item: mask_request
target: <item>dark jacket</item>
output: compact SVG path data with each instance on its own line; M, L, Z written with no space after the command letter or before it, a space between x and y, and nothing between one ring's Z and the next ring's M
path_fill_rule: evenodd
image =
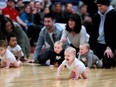
M115 40L116 34L116 11L113 9L107 13L106 16L104 26L104 37L105 35L104 39L105 37L106 46L112 47L110 48L114 51L116 48L116 38ZM90 39L89 44L90 42L91 49L95 49L94 48L97 44L97 39L99 35L98 32L99 34L99 28L100 20L100 16L98 13L94 15L92 22L93 23L92 26L93 24L92 28L93 26L92 31L90 35Z

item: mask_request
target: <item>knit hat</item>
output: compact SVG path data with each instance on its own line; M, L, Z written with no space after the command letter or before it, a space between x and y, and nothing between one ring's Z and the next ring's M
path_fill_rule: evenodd
M110 0L97 0L97 4L101 4L109 6L110 4Z

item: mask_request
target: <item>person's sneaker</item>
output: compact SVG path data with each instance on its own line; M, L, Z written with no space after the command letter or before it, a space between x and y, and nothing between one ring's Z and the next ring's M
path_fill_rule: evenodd
M47 60L46 63L48 65L50 65L50 60Z

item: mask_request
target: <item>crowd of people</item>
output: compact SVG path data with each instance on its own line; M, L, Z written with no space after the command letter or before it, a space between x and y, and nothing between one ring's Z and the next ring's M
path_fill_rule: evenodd
M71 72L69 78L72 79L78 79L81 74L84 79L87 79L87 74L86 69L89 69L94 67L101 68L114 68L116 65L116 43L115 39L116 35L116 12L112 5L110 4L112 0L97 0L94 4L97 8L97 10L91 11L91 14L89 11L89 4L85 0L81 0L76 9L73 8L73 3L69 2L68 1L65 5L60 2L54 2L54 4L49 0L44 0L36 1L32 0L29 2L23 3L23 0L17 0L17 2L14 0L7 0L6 4L7 4L5 8L2 9L0 16L0 53L1 67L10 68L10 66L15 67L19 67L21 66L23 61L28 60L30 56L31 47L35 47L35 49L32 58L29 62L34 63L38 63L41 65L49 65L49 66L52 70L56 64L58 68L57 73L57 79L60 79L60 73L63 68L67 67Z

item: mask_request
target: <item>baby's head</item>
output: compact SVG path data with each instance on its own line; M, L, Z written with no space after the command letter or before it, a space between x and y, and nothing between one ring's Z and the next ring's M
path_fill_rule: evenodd
M0 55L4 55L4 54L6 51L8 45L6 40L0 40Z
M64 53L65 55L65 60L70 63L71 62L73 62L74 58L75 60L76 54L76 49L72 47L67 47Z
M15 34L13 33L11 33L8 37L7 39L9 44L11 47L15 47L17 44L17 39Z
M85 44L81 44L79 47L79 53L82 55L87 53L90 49L90 45L87 43L83 43Z
M58 55L63 49L63 43L60 41L56 41L54 44L54 50Z

